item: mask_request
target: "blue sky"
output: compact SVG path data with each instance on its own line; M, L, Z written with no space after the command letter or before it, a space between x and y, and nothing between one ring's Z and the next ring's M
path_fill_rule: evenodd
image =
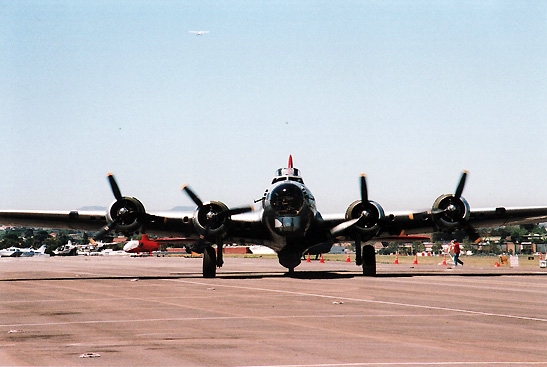
M161 210L192 203L179 189L186 182L205 200L221 200L230 205L244 205L261 196L276 169L285 166L290 153L323 212L343 212L359 195L358 176L366 172L371 197L387 210L427 209L438 195L454 191L463 168L471 171L464 194L473 207L547 205L547 42L547 3L543 1L164 1L0 1L0 128L2 139L1 206L7 209L73 209L88 205L107 205L113 200L105 175L114 172L124 195L140 197L148 210ZM195 37L190 30L207 30L211 33Z

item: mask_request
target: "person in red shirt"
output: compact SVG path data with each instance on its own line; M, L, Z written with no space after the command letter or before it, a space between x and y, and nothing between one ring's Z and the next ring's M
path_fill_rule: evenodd
M456 268L458 264L459 262L463 267L464 263L459 259L459 256L461 252L460 244L454 240L451 241L450 251L453 251L454 255L454 264Z

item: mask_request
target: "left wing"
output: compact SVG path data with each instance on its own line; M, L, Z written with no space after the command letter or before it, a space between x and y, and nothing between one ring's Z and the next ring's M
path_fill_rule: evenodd
M394 235L417 234L435 232L446 230L452 230L463 229L467 231L473 241L476 241L474 228L480 228L510 225L533 224L541 223L547 221L547 207L520 207L514 208L496 207L498 208L470 210L467 217L458 213L458 217L449 217L437 214L433 211L408 213L400 213L391 215L383 232L390 235Z

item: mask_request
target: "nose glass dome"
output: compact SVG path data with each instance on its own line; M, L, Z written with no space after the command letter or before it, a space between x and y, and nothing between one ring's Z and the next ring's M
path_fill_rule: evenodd
M304 204L304 197L302 192L300 188L293 184L288 183L277 186L271 193L270 202L274 210L280 215L297 215L302 208Z

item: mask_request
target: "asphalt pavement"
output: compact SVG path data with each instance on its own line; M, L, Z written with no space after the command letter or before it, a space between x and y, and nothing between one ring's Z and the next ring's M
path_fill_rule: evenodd
M227 258L216 279L202 279L200 258L65 257L61 258L36 258L0 259L0 365L33 366L322 366L547 366L547 271L539 268L490 268L468 267L452 269L442 266L378 265L378 277L363 277L355 264L334 261L305 263L298 267L296 277L287 277L276 259Z

